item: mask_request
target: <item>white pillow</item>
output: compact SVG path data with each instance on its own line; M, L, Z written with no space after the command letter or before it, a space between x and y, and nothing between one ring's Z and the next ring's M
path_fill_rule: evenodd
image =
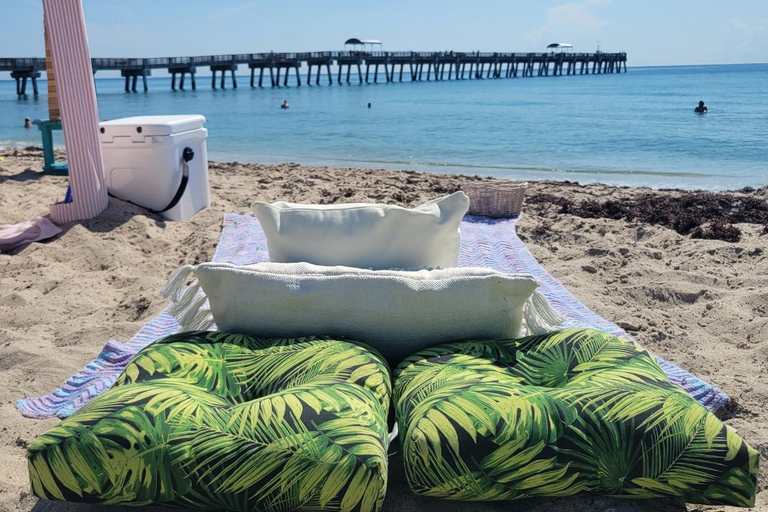
M471 339L506 339L552 331L563 320L536 289L538 284L530 275L502 273L491 269L466 267L443 270L399 271L376 271L342 267L324 267L304 263L296 264L263 263L247 266L206 262L196 267L184 266L170 279L163 292L166 297L172 296L176 303L171 310L184 330L208 329L214 322L220 331L270 338L290 338L311 335L337 336L368 343L378 350L391 362L395 363L417 351L438 343ZM182 294L182 289L192 271L199 280ZM203 305L207 296L211 310ZM198 293L200 285L205 293Z
M251 207L267 236L270 262L306 262L321 265L340 265L363 268L383 269L392 268L416 269L421 268L445 268L458 266L460 240L459 225L469 206L469 198L462 191L430 201L411 210L393 205L354 203L356 204L310 205L281 202L272 203L254 202Z

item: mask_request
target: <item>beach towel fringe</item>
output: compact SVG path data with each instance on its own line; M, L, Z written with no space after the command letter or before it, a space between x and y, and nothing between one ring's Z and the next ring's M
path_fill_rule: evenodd
M161 291L164 297L171 299L171 304L167 312L176 319L181 331L207 330L215 323L209 306L206 305L207 297L196 279L188 287L186 283L198 266L187 265L180 268L171 275L168 281Z
M192 265L185 265L176 270L169 278L166 284L161 288L161 292L164 298L171 298L174 302L178 302L180 300L180 296L185 287L190 275L195 271L197 267Z
M195 323L201 313L201 309L207 300L205 293L198 293L190 300L185 304L180 304L178 313L174 315L176 318L182 330L193 330L189 328Z
M187 310L192 302L198 294L200 290L200 284L195 280L191 285L187 287L183 293L174 301L172 301L167 312L172 316L177 317L182 314Z
M210 308L206 306L202 306L190 320L188 324L182 325L182 329L186 331L200 331L209 330L214 324L214 320Z
M526 335L535 335L544 334L555 331L563 323L564 318L557 312L546 298L540 291L536 290L526 303L525 312Z
M207 304L207 297L201 289L199 283L194 282L181 296L178 302L173 303L168 311L171 316L175 317L179 325L180 331L189 331L206 330L215 324L210 308Z

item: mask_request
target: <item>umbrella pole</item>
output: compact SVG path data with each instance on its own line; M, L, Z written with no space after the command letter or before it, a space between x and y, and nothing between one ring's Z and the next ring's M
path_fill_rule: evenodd
M41 133L43 151L44 159L43 170L45 174L54 175L67 175L68 171L66 162L56 162L53 138L53 131L61 130L61 125L58 99L58 95L53 67L49 37L44 14L44 29L46 60L46 67L49 119L47 120L34 121Z
M59 121L61 117L59 107L58 95L52 59L50 41L44 13L44 32L45 44L46 66L48 98L49 120L52 121Z

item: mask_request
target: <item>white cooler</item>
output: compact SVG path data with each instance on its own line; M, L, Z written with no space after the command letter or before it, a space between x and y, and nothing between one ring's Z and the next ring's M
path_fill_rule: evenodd
M169 115L165 116L142 116L111 120L100 123L100 134L106 183L110 194L148 209L170 220L183 221L210 205L206 139L208 131L203 126L206 120L203 115Z

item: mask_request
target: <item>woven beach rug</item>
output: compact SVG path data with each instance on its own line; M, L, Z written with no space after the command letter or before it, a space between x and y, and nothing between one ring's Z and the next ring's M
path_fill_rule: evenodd
M503 272L532 274L540 284L540 290L565 319L564 327L594 328L632 340L630 335L613 323L597 315L569 293L566 288L540 265L517 235L515 228L517 219L491 219L467 215L461 225L461 247L460 266L472 266L489 267ZM45 396L21 399L15 405L24 416L33 418L68 417L90 400L111 387L127 364L139 351L156 340L177 332L179 327L175 319L168 314L166 309L144 326L126 344L113 340L108 341L97 357L68 379L59 387ZM224 218L222 234L212 261L242 265L268 261L266 237L257 220L252 215L227 214ZM728 397L719 389L662 358L656 358L669 378L711 411L716 411L728 402Z

